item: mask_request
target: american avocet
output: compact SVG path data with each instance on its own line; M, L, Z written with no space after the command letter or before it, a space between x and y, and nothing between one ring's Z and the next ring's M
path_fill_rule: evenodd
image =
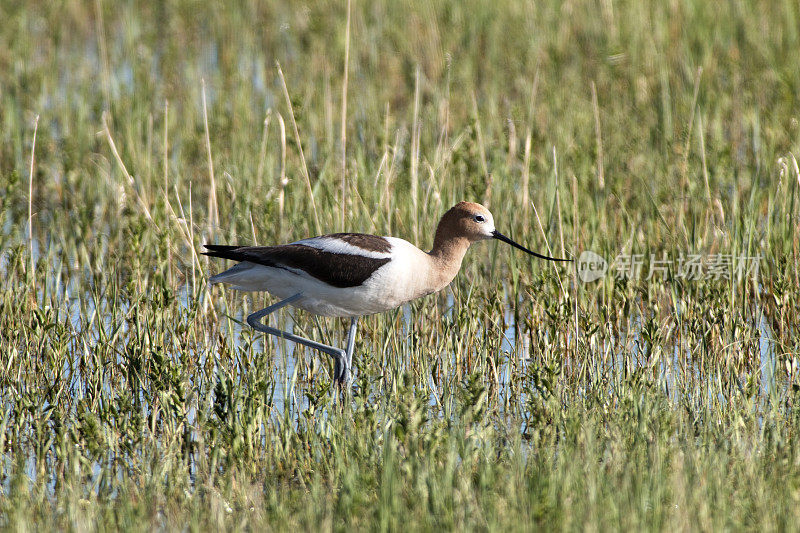
M407 302L443 289L453 280L460 268L464 256L471 243L492 238L502 241L539 258L555 261L572 261L544 256L516 243L496 230L492 215L487 208L477 203L460 202L443 215L437 227L432 250L426 253L403 239L356 233L337 233L310 238L279 246L246 246L206 245L206 255L239 261L237 265L210 278L211 283L228 283L235 289L246 291L267 291L282 300L247 317L248 324L256 330L290 340L331 355L335 358L334 379L344 384L349 381L358 317L391 310ZM317 315L351 318L346 351L271 327L259 322L262 318L289 304Z

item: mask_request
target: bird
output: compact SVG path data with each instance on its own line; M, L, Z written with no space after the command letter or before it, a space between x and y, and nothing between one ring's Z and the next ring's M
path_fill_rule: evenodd
M349 383L352 377L352 362L358 319L363 316L389 311L418 298L437 292L448 286L460 270L465 254L472 244L489 239L496 239L536 257L551 261L564 262L573 260L549 257L530 250L497 231L492 213L481 204L461 201L444 213L436 229L432 248L428 253L401 238L360 233L335 233L303 239L291 243L272 246L248 246L205 244L204 255L236 261L236 265L209 278L211 284L225 283L240 291L266 291L280 300L276 303L249 315L246 322L255 330L289 340L328 354L334 358L333 379L341 385ZM288 305L322 316L351 318L346 349L322 343L262 324L261 319Z

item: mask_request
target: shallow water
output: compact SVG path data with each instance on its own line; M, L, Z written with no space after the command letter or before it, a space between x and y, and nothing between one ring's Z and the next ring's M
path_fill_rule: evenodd
M116 367L126 367L125 348L129 338L137 337L128 318L138 304L126 301L112 301L81 290L86 282L78 276L64 277L59 266L49 277L50 285L39 288L41 298L59 301L55 319L68 326L73 357L64 359L61 374L76 394L71 405L76 406L86 387L77 368L89 362L103 363L90 355L94 347L116 336ZM271 394L273 420L297 420L310 406L310 397L305 393L308 387L304 373L313 368L316 380L327 380L327 356L310 350L296 350L294 343L258 334L252 340L252 352L247 351L245 343L251 334L245 323L245 313L238 311L229 322L221 313L220 333L230 341L236 353L251 354L254 358L269 357L274 382ZM528 394L513 387L530 366L537 364L531 353L529 334L524 325L515 323L515 312L521 302L509 302L506 295L499 331L499 353L495 354L498 374L499 413L503 414L506 405L525 406ZM657 381L671 400L676 403L691 395L710 406L728 402L713 376L703 374L693 362L691 350L676 343L660 347L670 356L660 355L654 368ZM642 336L644 317L634 313L627 319L627 328L619 338L606 337L594 348L603 356L586 363L612 378L608 382L609 394L613 393L614 377L638 369L647 369L652 355ZM760 308L750 323L758 333L759 393L752 408L761 410L769 404L781 405L788 392L789 382L779 368L774 333ZM403 356L395 358L401 370L408 365L413 348L412 339L416 324L412 307L407 305L399 311L399 347ZM346 323L337 320L333 323L322 321L303 333L316 338L326 338L331 342L345 343ZM447 411L441 403L447 383L438 383L434 375L429 374L425 380L429 405L442 415ZM179 313L189 315L195 306L206 305L203 295L196 301L187 283L175 294ZM284 310L270 318L270 323L291 332L296 330L291 311ZM198 408L196 395L189 391L185 415L186 421L191 428L196 422ZM456 302L452 292L448 291L442 316L452 321ZM99 483L101 475L109 475L105 464L98 462L92 464L92 487ZM237 358L232 361L238 385L244 377L246 370ZM116 397L113 383L105 379L102 385L103 394L112 399ZM33 480L36 475L36 462L32 456L25 464L25 472ZM152 409L141 391L137 398L145 414ZM217 377L222 372L213 349L209 355L214 357L212 375ZM323 410L316 420L320 431L325 431L327 416ZM450 369L457 368L454 355L442 354ZM576 361L564 360L565 371L577 372ZM2 409L10 407L15 400L4 395ZM568 331L566 345L573 346L575 331ZM10 457L4 455L3 461L8 471ZM173 353L174 361L180 361L182 354ZM478 331L478 339L488 332ZM357 340L355 358L360 353ZM201 386L190 381L189 387ZM197 362L201 367L208 361ZM47 487L54 489L50 480Z
M131 302L111 302L80 291L83 282L76 276L63 278L60 267L53 270L50 286L41 288L40 293L60 301L63 306L55 311L65 318L75 340L81 339L77 350L91 351L95 344L107 341L115 333L121 342L131 334L129 321L122 319L131 313ZM318 372L321 366L328 365L327 356L310 350L296 351L294 343L257 334L252 342L254 356L262 358L267 351L271 353L275 384L272 398L276 414L282 414L287 408L295 414L308 408L308 398L296 390L303 378L299 374L311 368ZM524 372L531 359L528 330L515 323L515 303L505 300L501 328L500 351L497 355L500 392L511 382L513 369ZM600 370L607 373L623 373L627 364L635 368L645 368L648 363L642 350L645 345L642 336L643 318L636 313L628 318L627 328L620 339L605 339L599 348L603 354ZM773 332L762 312L758 310L752 324L758 331L760 398L783 396L789 383L778 377L777 355ZM691 376L680 376L681 369L692 359L690 348L675 344L665 347L671 357L660 357L657 366L658 379L670 397L677 400L683 392L679 384L685 383L687 378L702 382L704 378L697 367L690 366ZM245 315L239 311L229 322L222 314L221 334L227 337L235 349L244 349ZM414 318L411 306L407 305L400 310L400 346L403 353L411 354ZM322 333L334 342L346 343L346 329L343 322L337 320L334 324L318 322L309 334L317 339ZM180 310L189 313L194 304L190 286L185 284L176 295ZM269 321L290 332L296 331L291 311L283 310ZM442 317L452 319L456 303L452 291L448 291ZM66 379L78 365L79 353L74 353L72 360L65 360L62 371ZM437 389L433 377L429 375L431 405L438 404ZM705 376L706 397L711 400L718 388ZM121 349L117 354L117 364L124 364ZM568 344L574 342L574 330L568 334ZM83 385L78 379L74 387L80 391ZM399 363L403 369L407 358L401 357ZM297 360L298 353L309 360ZM451 366L456 362L450 357ZM356 356L359 350L357 339Z

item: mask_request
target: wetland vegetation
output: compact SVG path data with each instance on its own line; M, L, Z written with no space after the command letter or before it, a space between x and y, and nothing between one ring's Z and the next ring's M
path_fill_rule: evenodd
M0 465L0 527L5 529L458 530L792 530L800 523L800 231L800 67L800 8L796 1L633 1L357 2L326 2L109 2L7 0L0 3ZM341 229L399 236L426 248L440 215L459 199L482 202L493 211L499 230L542 254L575 257L588 250L609 261L606 274L584 283L575 269L540 261L493 243L474 246L450 290L360 322L352 397L341 403L331 389L331 362L317 353L266 339L241 324L248 313L270 301L267 295L243 295L206 284L224 265L199 255L202 243L280 243ZM347 322L283 313L285 326L332 343L344 338ZM701 258L696 276L681 268L688 257ZM631 257L641 261L641 272L622 268Z

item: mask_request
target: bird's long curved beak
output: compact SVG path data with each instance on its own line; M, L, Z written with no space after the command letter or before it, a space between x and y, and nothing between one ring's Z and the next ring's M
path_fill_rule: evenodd
M495 230L492 233L493 238L497 239L536 257L547 260L558 262L569 262L573 261L572 259L554 258L537 253L519 244Z

